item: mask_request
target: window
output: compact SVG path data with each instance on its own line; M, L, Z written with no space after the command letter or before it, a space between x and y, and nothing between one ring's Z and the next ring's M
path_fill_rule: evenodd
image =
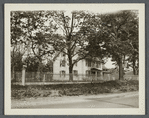
M73 70L73 73L76 77L78 75L78 71L77 70Z
M60 67L65 67L65 65L66 61L64 60L60 60Z
M88 66L88 60L86 60L86 66Z
M88 61L88 67L91 67L91 61Z
M91 67L91 61L90 60L86 60L86 65L87 67Z
M87 76L89 72L87 71L89 70L86 70L86 74Z
M60 77L63 76L61 77L65 77L65 73L66 74L64 70L63 70L61 71L60 72Z
M65 57L65 53L62 52L61 55L61 57Z
M86 75L90 75L90 70L86 70Z
M65 71L62 71L62 75L65 75Z

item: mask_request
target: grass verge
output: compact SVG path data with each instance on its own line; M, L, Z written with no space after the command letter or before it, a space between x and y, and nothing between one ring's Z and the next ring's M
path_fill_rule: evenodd
M24 86L16 85L11 85L11 96L14 100L15 99L27 98L36 97L34 98L39 97L58 96L66 96L91 95L107 93L113 93L124 92L137 91L139 88L139 82L136 80L124 81L120 81L116 80L118 81L111 81L96 83L90 83L66 84L48 85L28 85Z

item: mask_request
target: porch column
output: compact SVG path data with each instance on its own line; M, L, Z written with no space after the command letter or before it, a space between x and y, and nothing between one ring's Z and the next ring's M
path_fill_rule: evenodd
M95 70L95 76L97 81L98 79L97 74L99 73L96 71Z
M103 73L104 72L100 71L100 79L104 80L103 79Z
M108 76L108 80L111 80L110 75L111 74L107 74Z
M45 74L44 72L43 79L43 84L45 81Z

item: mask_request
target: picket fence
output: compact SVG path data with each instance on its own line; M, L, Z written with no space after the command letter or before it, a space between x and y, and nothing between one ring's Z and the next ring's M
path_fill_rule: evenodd
M69 76L69 74L62 75L58 74L53 74L49 72L37 73L39 72L26 72L25 75L25 82L65 82L69 81L70 74ZM82 82L85 81L83 82L90 81L98 81L103 80L107 81L112 80L117 80L119 78L118 74L105 74L101 76L89 75L85 75L80 74L76 75L70 75L72 76L73 76L73 81L76 82L74 81L80 82L78 81ZM21 82L22 80L22 72L15 72L14 76L11 76L12 83L14 83ZM138 75L124 75L124 79L131 80L138 80Z

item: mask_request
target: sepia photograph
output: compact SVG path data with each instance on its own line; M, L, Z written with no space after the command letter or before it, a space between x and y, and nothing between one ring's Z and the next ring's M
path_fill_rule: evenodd
M144 27L145 21L145 4L5 4L5 69L5 114L8 115L115 115L119 114L124 115L134 114L143 115L145 112L145 25Z

